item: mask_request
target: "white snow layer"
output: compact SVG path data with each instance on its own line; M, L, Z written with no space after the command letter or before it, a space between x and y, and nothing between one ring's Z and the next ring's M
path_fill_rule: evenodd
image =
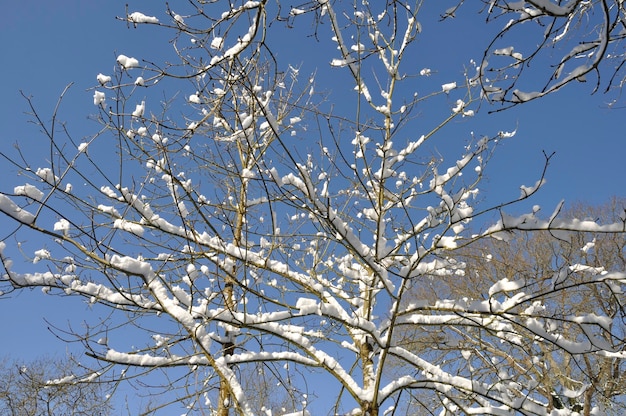
M442 85L442 91L445 93L447 93L452 90L456 88L457 86L456 82L450 82L452 83L447 83Z
M107 76L101 73L100 72L97 76L97 80L100 84L104 86L106 84L111 82L111 77L109 76Z
M147 16L140 12L134 12L129 15L129 21L136 23L151 23L155 24L159 23L159 21L156 17L152 16Z
M26 196L32 199L37 201L41 201L44 195L44 193L34 186L27 183L27 184L14 187L14 194L19 195Z
M143 117L145 109L145 101L142 101L141 104L137 104L135 109L132 113L132 116L136 118L140 118Z
M101 92L96 90L95 92L94 90L93 100L95 106L98 106L104 103L106 99L106 96L104 92Z
M24 210L14 203L10 198L3 194L0 194L0 210L4 213L18 221L25 224L32 224L35 220L35 216L29 212Z
M139 62L136 58L128 57L122 54L117 57L117 63L119 63L124 69L128 69L135 68L139 67Z

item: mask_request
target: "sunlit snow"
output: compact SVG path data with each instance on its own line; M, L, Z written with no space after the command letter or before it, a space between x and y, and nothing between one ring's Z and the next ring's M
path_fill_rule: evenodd
M35 221L35 216L29 212L21 208L12 201L9 197L5 195L0 193L0 211L1 211L20 222L27 224L31 224Z
M147 16L140 12L134 12L129 15L129 21L136 23L151 23L155 24L160 22L159 21L156 17L152 16Z
M104 92L98 91L94 91L93 99L94 105L98 106L103 104L105 102L106 96Z
M456 88L457 86L456 82L450 82L452 83L447 83L442 85L442 91L445 93L447 93Z
M139 67L139 61L136 59L122 54L117 57L117 61L124 69L128 69L135 68Z
M32 199L37 201L41 201L44 195L44 193L34 186L29 184L17 186L14 189L14 193L17 195L21 195L30 197Z
M111 77L109 76L104 75L101 73L100 72L97 76L97 80L100 84L104 86L106 84L111 82Z
M132 113L132 116L136 118L140 118L143 117L145 109L145 101L142 101L141 104L137 104L135 109Z

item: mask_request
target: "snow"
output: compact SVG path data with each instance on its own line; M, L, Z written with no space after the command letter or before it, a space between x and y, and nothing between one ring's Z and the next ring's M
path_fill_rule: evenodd
M260 6L260 1L248 0L242 7L242 9L252 9L256 8Z
M457 248L457 237L453 236L441 236L436 242L436 246L439 247L446 249L452 249Z
M102 193L106 196L113 199L117 199L118 197L117 193L112 189L108 186L102 186L100 189L101 193Z
M138 224L118 218L114 222L113 226L115 228L127 231L140 237L143 236L144 230L142 226Z
M157 367L171 364L177 360L177 357L159 357L148 354L143 354L139 353L131 354L116 351L110 348L106 353L105 358L107 361L139 366L144 367Z
M520 186L521 192L520 198L524 198L529 196L535 193L539 188L545 184L545 179L541 178L543 179L537 181L534 185L529 187L524 185Z
M609 317L605 316L600 316L592 313L576 316L572 316L567 319L577 323L582 324L590 324L599 326L607 332L611 332L611 327L613 324L613 319ZM612 349L609 346L608 349Z
M48 385L60 385L69 383L73 382L76 378L76 376L74 375L69 375L64 377L55 379L47 380L45 384Z
M452 83L447 83L442 85L442 91L445 93L447 93L451 91L457 87L457 86L456 82L450 82Z
M210 47L213 49L218 50L222 49L224 43L224 39L221 37L215 37L211 40Z
M135 110L132 112L132 116L136 118L140 118L143 117L145 110L145 101L142 101L141 104L137 104Z
M510 47L502 48L494 50L493 54L495 55L508 56L512 57L515 59L520 61L524 59L522 54L518 52L514 52L514 48L515 47L511 46Z
M251 43L254 38L257 28L256 19L258 18L255 16L246 34L238 39L237 43L226 51L223 56L226 58L232 58L240 53ZM248 1L244 6L244 8L253 8L258 6L258 2L252 2Z
M242 130L245 130L249 128L253 123L255 118L254 115L242 114L244 115L240 116Z
M65 236L68 232L70 227L70 222L65 219L62 218L54 224L53 229L56 231L62 231Z
M296 303L295 307L299 310L300 315L317 314L320 310L320 306L317 301L318 300L307 298L299 298Z
M626 223L622 222L601 225L593 221L573 219L557 219L556 216L560 209L561 203L555 211L550 219L546 220L541 219L535 216L535 213L521 215L516 217L508 215L502 211L501 215L501 219L494 224L485 231L484 235L490 235L505 230L524 230L528 231L537 230L552 230L554 233L560 230L567 231L598 232L605 233L626 232Z
M498 136L501 138L510 138L515 136L516 134L516 130L513 130L515 131L507 132L502 131L498 133Z
M241 177L246 179L250 179L255 177L256 176L254 172L254 171L251 170L247 168L244 168L241 173Z
M162 136L161 134L156 133L152 135L152 139L156 144L163 145L167 144L168 140L168 139Z
M588 253L595 247L596 241L595 237L591 242L587 242L580 250L585 253Z
M574 9L579 6L579 2L575 1L563 2L564 5L562 6L550 0L533 0L532 5L539 11L544 11L554 16L566 16L573 12ZM508 5L515 10L529 10L525 8L526 2L521 1L517 2L513 2Z
M451 110L455 113L459 113L463 110L465 106L465 102L463 100L457 99L455 107Z
M139 67L139 61L136 59L122 54L117 57L117 63L121 65L124 69L128 69L137 68Z
M580 65L570 72L569 77L569 78L573 78L577 79L581 81L584 81L584 75L589 72L592 68L590 66L586 65Z
M44 198L44 193L34 186L27 183L27 184L15 187L13 192L17 195L26 196L36 201L40 201Z
M35 251L34 256L33 263L37 263L41 260L45 259L49 259L51 258L51 254L48 250L44 249L40 249Z
M356 61L353 59L343 59L335 58L331 60L330 65L334 67L342 67L346 66L350 63L352 63Z
M598 349L592 345L589 339L584 339L580 342L567 339L559 334L554 334L547 331L542 323L538 319L532 318L528 318L524 324L527 328L538 336L554 344L560 348L571 354L582 354L592 352Z
M100 72L97 76L97 81L103 86L106 84L111 82L111 77L109 76L107 76L101 73Z
M0 194L0 211L11 217L21 223L26 224L33 224L35 220L35 216L29 212L24 210L18 206L7 196L1 193Z
M290 11L290 15L295 16L306 13L306 10L292 7Z
M527 398L519 412L542 413L524 389L491 380L489 384L445 372L446 362L431 363L401 347L392 345L391 324L487 328L485 333L513 345L520 341L516 326L527 321L538 337L580 352L590 347L548 331L541 315L547 309L537 302L530 305L523 281L503 279L492 285L488 294L466 294L480 299L417 300L408 307L398 300L410 284L428 277L464 278L465 265L457 264L451 250L468 242L460 238L475 211L470 201L478 190L471 188L475 173L462 170L469 165L480 173L489 138L475 150L472 143L458 159L422 163L419 151L429 136L414 131L407 137L395 133L397 145L364 122L363 133L345 130L341 140L347 155L354 150L345 172L333 171L344 163L322 146L325 161L296 164L279 154L270 164L256 144L256 134L280 142L291 125L302 122L300 108L280 107L266 88L266 78L255 83L242 95L214 78L207 88L193 84L198 91L187 96L187 102L198 105L227 94L230 115L211 114L212 109L193 106L192 110L207 117L200 121L184 120L191 131L213 117L214 127L224 135L219 147L251 153L250 161L234 161L226 169L238 182L263 187L231 198L209 184L214 172L193 183L184 176L192 173L193 142L181 143L177 152L141 156L138 166L146 173L116 179L121 185L108 182L94 198L97 209L93 221L121 241L141 242L147 261L135 252L105 256L100 265L126 275L119 281L132 282L134 292L110 283L81 282L73 264L62 274L47 273L11 276L15 282L42 284L89 296L90 303L103 302L164 313L194 339L207 354L183 356L107 350L106 357L109 361L142 366L207 365L229 377L231 364L259 361L285 361L320 368L330 373L359 400L387 399L403 388L430 389L444 394L451 389L476 393L477 405L466 413L499 413L488 401L512 403L503 392L510 387L512 396ZM352 369L359 344L368 338L375 347L372 358L382 363L387 354L419 369L411 375L383 376L379 392L363 388L362 375ZM510 229L546 229L619 230L624 224L600 225L590 221L539 219L534 212L515 217L501 213L500 220L484 234L491 235ZM188 131L176 132L156 123L144 125L145 101L140 102L121 131L150 148L167 143L168 135L173 148ZM412 100L391 102L392 89L382 90L383 104L373 103L364 79L355 74L356 89L366 97L373 127L377 117L400 118L397 109L406 116L414 109ZM249 298L235 299L244 306L231 312L219 300L217 276L240 263L246 265L245 273L237 274L239 289ZM583 264L568 264L553 279L555 285L564 281L569 272L619 287L625 277ZM220 59L236 56L254 40L257 22L242 18L245 32ZM241 206L246 209L244 242L232 238L227 216ZM210 343L227 339L243 341L234 355L218 358L211 356ZM566 318L581 328L610 328L609 318L589 314ZM23 210L7 196L0 193L0 211L33 223L35 216ZM390 75L396 73L395 59L404 50L390 47L373 49ZM14 188L21 204L41 200L45 194L29 184ZM63 235L81 231L57 216L40 221ZM470 117L465 101L450 97L444 111ZM245 346L244 336L257 333L267 336L268 351L255 351L252 341ZM344 52L340 35L336 39L343 56L336 61L352 70L358 66ZM157 18L135 12L127 17L134 23L159 23ZM245 9L260 7L260 2L249 2L225 12L226 20ZM468 361L490 351L473 350L471 345L458 353ZM37 175L49 184L59 184L52 170L37 170ZM139 67L138 60L121 55L116 60L125 69ZM535 192L543 183L521 187L521 199ZM99 74L97 78L101 90L110 89L111 77ZM217 36L210 41L210 48L221 51L226 40ZM302 222L308 221L301 240L290 234ZM332 205L337 188L348 203L339 207ZM105 92L94 92L94 105L105 105ZM43 248L35 253L36 262L50 257L50 253ZM360 52L369 47L351 39L352 51ZM440 85L445 94L456 89L456 82ZM167 338L155 335L156 346L166 348ZM255 304L254 293L263 293L263 304ZM514 57L513 47L495 52ZM233 392L238 401L243 391L234 383ZM425 172L400 171L407 164ZM369 293L377 306L365 309ZM332 15L332 2L319 2ZM89 143L79 143L78 152L86 152ZM91 260L96 261L103 251L93 251ZM285 228L285 216L297 224ZM594 248L590 242L581 249L586 253ZM134 85L145 85L143 78L137 77ZM430 69L422 69L421 76L431 75ZM384 33L372 36L382 43ZM304 147L293 154L306 156ZM371 143L370 134L382 143ZM288 415L310 414L305 410ZM65 179L59 166L54 170Z
M502 48L494 50L493 54L496 55L511 55L511 54L514 49L512 46L510 47Z
M156 17L152 16L147 16L140 12L133 12L128 17L129 21L136 23L150 23L155 24L159 23L159 21Z
M50 184L51 185L56 185L59 181L59 177L54 174L50 168L37 168L37 171L34 173L46 182Z
M504 292L515 291L523 287L526 284L522 281L510 281L506 277L496 283L490 287L489 292L490 297L499 292Z
M515 89L512 94L513 96L513 102L520 103L529 101L535 99L544 95L544 93L538 92L524 92L517 89Z

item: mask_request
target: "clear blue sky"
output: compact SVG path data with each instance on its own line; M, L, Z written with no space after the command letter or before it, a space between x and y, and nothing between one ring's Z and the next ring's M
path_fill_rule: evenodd
M46 159L46 142L25 114L28 108L19 91L31 96L44 117L48 119L60 93L68 83L75 82L63 104L62 117L78 141L98 130L98 125L87 118L94 111L91 87L95 86L98 72L111 73L118 53L158 60L160 49L169 47L167 35L151 27L129 28L114 17L125 13L125 1L63 0L51 2L29 0L8 2L3 5L3 22L0 26L0 54L3 68L0 80L0 147L5 151L15 142ZM518 135L499 149L489 168L489 178L482 186L490 200L503 200L519 196L519 185L531 185L541 171L544 152L556 152L548 172L548 184L530 204L538 204L548 209L562 199L600 204L612 196L626 196L623 183L626 176L626 109L607 109L608 98L600 94L590 96L591 83L570 86L550 97L490 116L483 110L476 123L487 132L518 129ZM36 293L24 293L0 300L1 332L0 355L9 354L14 358L26 358L44 354L62 354L67 346L48 333L43 317L62 327L70 320L75 324L80 324L78 317L88 309L80 299L68 302ZM424 32L422 55L413 57L416 68L429 67L438 70L432 82L449 82L472 57L479 58L478 47L487 41L483 17L472 16L440 23L435 19L423 20ZM130 11L138 10L164 18L164 1L137 1L130 4ZM0 160L2 172L1 190L9 190L21 181L15 179L14 170L4 160ZM0 217L0 238L5 238L10 230L5 219ZM305 69L328 65L328 61L314 61L301 63ZM291 46L287 37L283 53L288 56ZM315 41L310 38L311 56L315 57Z
M132 55L150 44L149 31L128 30L123 22L116 21L115 17L125 15L125 2L66 0L51 2L26 1L3 4L7 19L0 26L0 33L3 68L0 80L0 122L3 128L0 134L0 146L4 152L17 143L31 154L44 160L48 159L49 150L47 141L29 120L27 103L19 91L32 97L44 120L49 121L59 95L70 82L74 83L63 104L62 116L77 141L98 130L98 124L87 119L94 111L92 92L86 90L96 84L96 77L99 72L112 72L116 56L121 53ZM42 296L38 293L23 293L8 299L0 299L0 313L3 317L0 329L4 334L0 349L0 355L9 354L14 358L50 354L64 354L67 347L48 332L44 317L65 328L68 318L79 316L88 309L81 299L58 299ZM3 172L2 189L10 189L24 180L15 177L15 170L2 158L0 166ZM12 229L4 218L0 218L0 239L4 239ZM15 240L7 240L8 245Z

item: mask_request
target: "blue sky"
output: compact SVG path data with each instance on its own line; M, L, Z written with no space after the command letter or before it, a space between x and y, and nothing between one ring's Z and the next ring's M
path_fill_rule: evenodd
M167 35L153 27L129 28L114 17L125 13L125 2L70 0L48 2L28 1L9 2L3 6L4 21L0 27L0 50L4 65L0 79L0 124L0 146L3 151L17 143L37 158L46 159L46 142L34 125L28 123L27 104L19 91L32 96L44 119L48 120L60 93L69 82L74 83L63 104L61 116L77 140L96 132L100 126L87 118L94 110L92 97L97 73L111 73L117 54L158 59L161 50L169 47ZM539 204L548 210L562 199L600 204L612 196L625 196L623 181L626 176L626 146L624 109L607 109L608 98L599 93L590 97L591 83L570 86L549 97L489 116L485 107L473 121L460 121L450 129L468 129L463 123L473 123L472 128L484 130L485 134L500 130L518 130L518 135L499 149L489 168L488 178L482 186L491 201L511 199L519 195L519 185L532 185L541 171L545 153L557 152L551 163L545 188L529 204ZM62 327L70 320L75 324L81 324L77 317L89 308L79 299L70 300L46 297L35 291L0 299L1 331L5 334L0 345L0 355L9 354L14 358L26 358L46 354L63 354L67 346L48 332L43 317ZM426 9L422 54L411 58L417 68L430 67L437 70L431 80L437 86L460 74L462 66L478 53L493 28L483 28L484 18L476 16L461 17L451 21L437 22L435 10ZM165 2L140 1L131 3L130 9L163 16ZM316 41L310 38L306 46L311 49L311 61L299 62L305 72L329 64L326 57L316 61ZM0 164L3 174L0 190L9 190L21 181L15 178L14 169L1 159ZM293 48L304 47L286 36L281 54L288 58ZM11 229L5 218L0 218L0 239L5 238ZM321 37L320 42L330 43L329 39Z
M15 142L32 154L44 161L48 152L47 142L36 126L29 122L28 107L20 92L32 97L44 120L49 121L59 95L68 84L74 82L62 106L63 118L77 140L98 130L98 125L87 118L94 111L92 93L86 90L95 84L97 73L112 70L118 52L135 53L142 42L147 42L146 36L133 37L140 31L127 31L124 23L115 20L115 15L125 15L124 2L109 2L64 0L57 2L42 2L34 1L12 2L5 5L7 19L0 28L1 49L4 57L3 76L0 82L0 89L3 99L0 105L0 122L5 127L0 135L1 150L12 149ZM0 345L0 355L9 354L14 358L18 358L48 354L64 354L67 346L50 334L43 318L49 318L54 323L65 326L68 317L85 313L87 307L80 299L56 299L42 296L38 293L23 293L9 299L0 299L0 314L5 317L0 325L0 330L8 334ZM5 160L0 160L1 170L13 172L4 176L2 184L10 189L20 181ZM4 218L0 218L0 239L4 239L12 229Z

